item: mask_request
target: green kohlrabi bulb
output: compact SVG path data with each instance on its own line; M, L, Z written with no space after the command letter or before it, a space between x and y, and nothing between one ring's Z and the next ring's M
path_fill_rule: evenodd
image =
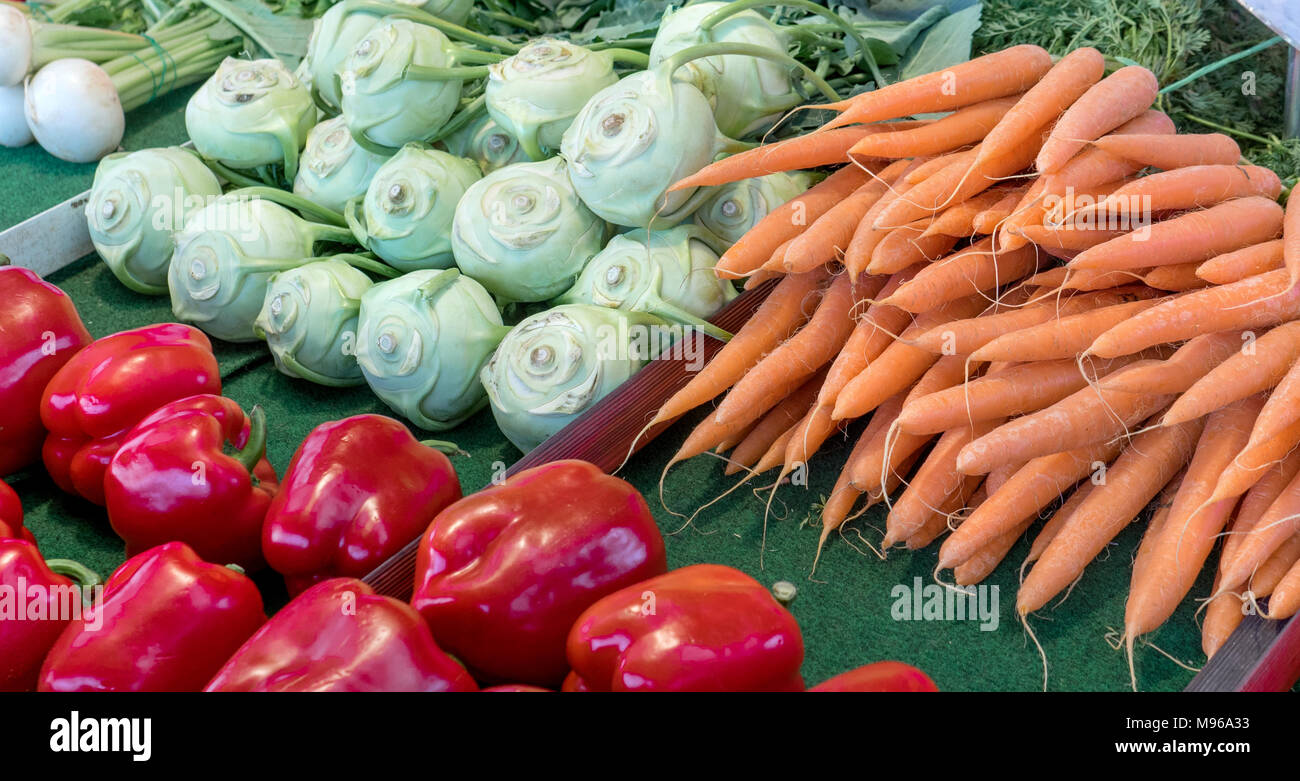
M267 342L278 369L284 374L329 386L350 386L364 384L364 378L355 356L361 296L373 285L369 277L339 257L312 262L271 275L262 308L255 322L255 329Z
M483 173L487 174L512 163L526 162L530 159L514 136L495 122L488 114L482 114L474 121L439 142L438 146L453 155L468 158L476 162Z
M340 214L350 199L363 195L373 177L387 158L364 149L355 143L342 116L319 123L309 132L293 187L294 193Z
M304 63L311 74L311 86L321 103L335 113L341 110L341 88L339 75L347 57L357 45L382 18L377 12L366 10L355 10L342 3L337 3L329 8L314 24Z
M531 42L513 56L491 66L485 93L487 110L496 122L516 136L531 159L541 160L557 152L564 133L587 101L600 90L617 82L612 59L608 55L560 40L543 38Z
M187 131L199 154L234 169L249 169L272 164L283 164L285 178L292 179L296 174L299 155L307 134L316 121L317 113L307 87L278 60L242 60L227 58L208 81L193 95L186 107L185 119Z
M511 330L482 371L481 377L499 428L521 451L529 452L630 377L650 359L651 340L645 336L663 323L648 315L588 305L562 305L525 319Z
M570 178L581 199L599 216L616 225L654 229L671 227L685 219L701 204L703 193L698 187L668 193L670 185L706 166L719 152L735 150L734 144L718 133L708 101L697 88L687 83L676 82L656 70L631 74L592 97L564 134L561 150L569 165Z
M635 230L612 238L605 249L588 264L572 289L558 299L559 303L572 304L582 303L653 314L666 321L697 327L716 336L727 336L706 321L738 294L731 282L717 278L712 269L725 245L715 236L696 225L684 225L664 231Z
M462 80L452 78L424 78L417 72L422 68L442 69L454 67L448 38L436 28L401 19L389 19L372 28L354 48L343 64L341 74L342 112L355 139L365 145L395 149L409 142L431 139L459 107Z
M812 184L812 178L810 174L778 172L770 175L745 179L711 188L711 193L694 215L693 220L729 244L734 244L759 221L774 209L801 194Z
M372 179L363 199L350 201L346 213L348 222L358 240L384 260L401 271L420 269L444 269L453 266L451 239L452 224L457 205L472 184L481 178L478 166L469 160L414 144L406 146L381 166Z
M186 214L197 210L221 194L221 186L215 175L191 152L175 147L168 147L111 155L102 159L97 167L86 213L92 243L115 276L125 285L136 292L153 295L164 295L168 292L167 277L169 263L174 249L173 233L182 228Z
M469 18L474 5L474 0L395 0L401 4L416 7L447 22L463 26Z
M776 62L743 55L718 55L688 62L674 76L689 80L702 90L713 106L716 123L722 133L735 138L744 138L772 125L784 112L804 101L794 88L789 69ZM725 2L695 2L665 14L650 51L650 60L652 69L668 57L684 49L712 42L741 43L756 45L784 55L788 48L787 35L756 11L748 10L733 14L707 32L701 28L701 22L712 13L725 6Z
M375 285L362 296L356 357L367 383L380 399L421 428L443 431L460 423L485 405L485 393L478 379L479 373L506 332L494 301L483 287L454 269L415 271Z
M451 240L457 266L500 299L518 302L545 301L569 288L587 261L600 250L608 227L579 200L567 176L565 160L558 157L543 162L515 164L495 171L471 186L456 207Z
M259 340L253 324L262 307L270 276L297 266L313 256L313 246L318 239L325 238L326 227L308 223L289 210L267 200L246 198L227 194L187 218L184 228L175 235L175 250L169 266L168 282L174 314L181 320L193 324L214 337L233 342Z

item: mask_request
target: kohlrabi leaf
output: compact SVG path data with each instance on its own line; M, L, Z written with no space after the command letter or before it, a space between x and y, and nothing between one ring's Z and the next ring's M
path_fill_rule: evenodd
M313 20L294 16L276 14L270 7L258 0L200 0L207 6L219 14L242 32L250 47L250 54L255 58L273 57L282 60L290 70L296 68L305 55L313 26Z
M900 62L898 78L902 80L927 73L942 70L970 59L973 35L980 25L982 5L976 3L943 18L918 36Z

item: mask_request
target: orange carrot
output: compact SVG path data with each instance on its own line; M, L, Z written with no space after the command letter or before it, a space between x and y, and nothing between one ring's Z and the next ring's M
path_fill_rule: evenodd
M791 430L810 409L823 382L824 373L818 373L770 410L761 418L736 446L723 473L729 475L753 466L782 434Z
M720 278L739 278L753 272L765 263L780 245L803 232L806 227L866 182L869 177L868 172L856 166L849 165L843 167L813 187L768 213L723 254L716 266L716 272Z
M966 446L957 460L958 470L966 474L986 473L1002 463L1028 460L1035 457L1065 450L1078 448L1124 435L1130 428L1167 404L1171 397L1167 395L1118 393L1087 387L1046 408L1010 421ZM1139 362L1119 370L1126 371L1145 363Z
M1133 559L1131 579L1134 583L1140 578L1145 578L1158 547L1159 538L1167 524L1176 497L1190 468L1185 467L1171 478L1153 502L1154 508Z
M773 279L778 279L784 276L783 272L767 270L759 270L747 277L744 282L743 289L747 291L755 288L764 283ZM780 250L783 254L785 244Z
M976 423L972 426L963 426L944 433L913 476L903 494L893 506L886 519L886 534L881 547L889 547L908 538L919 531L931 514L961 492L968 483L968 476L957 472L955 468L958 452L974 439L984 435L999 423L1001 419Z
M922 237L930 221L923 220L893 229L882 229L883 234L873 250L866 271L873 274L890 274L914 264L936 260L944 256L957 242L957 237L939 234Z
M1202 416L1257 393L1274 387L1285 375L1300 355L1300 321L1293 321L1272 329L1255 339L1244 342L1243 347L1213 368L1183 393L1170 408L1163 423L1169 425Z
M831 283L812 317L805 326L766 356L740 379L717 407L714 416L719 425L750 416L756 417L771 408L839 352L853 329L852 311L854 304L851 277L842 272Z
M775 288L746 323L704 368L662 406L651 425L673 419L713 399L735 383L758 362L761 357L785 340L806 322L820 297L820 285L829 277L826 270L821 269L803 274L786 276Z
M1241 495L1266 476L1270 467L1287 457L1300 443L1300 421L1284 428L1271 437L1257 444L1249 444L1224 471L1220 477L1212 501L1216 501Z
M1197 270L1197 275L1211 283L1220 285L1233 283L1252 276L1283 268L1283 240L1275 239L1217 256L1205 261Z
M1089 354L1111 357L1138 351L1155 345L1183 341L1204 333L1232 330L1245 330L1271 326L1300 317L1300 291L1290 291L1287 271L1280 270L1243 279L1239 282L1193 291L1168 299L1115 326L1097 338L1088 349Z
M1227 567L1235 558L1240 548L1241 541L1246 537L1295 476L1300 473L1300 451L1294 451L1276 463L1270 465L1256 484L1247 491L1242 498L1229 534L1225 536L1223 548L1220 554L1219 586L1225 590L1234 590L1247 585L1243 582L1223 582L1222 578Z
M1057 171L1090 141L1095 140L1135 118L1150 108L1157 96L1159 85L1155 75L1142 66L1130 65L1119 69L1091 87L1062 114L1035 160L1039 173L1051 173Z
M1154 307L1163 299L1146 297L1053 320L1006 334L985 344L971 354L972 360L998 360L1041 361L1075 357L1081 353L1103 333L1143 311ZM1135 298L1143 294L1133 293Z
M1277 585L1269 599L1268 610L1268 618L1275 620L1282 620L1290 618L1300 610L1300 564L1295 564Z
M981 140L1016 103L1020 96L1007 96L977 103L960 109L930 124L909 130L864 136L849 152L850 157L864 161L869 158L906 158L944 153Z
M1243 463L1249 460L1255 449L1278 436L1280 432L1300 420L1300 365L1293 365L1287 371L1270 396L1257 420L1249 442L1242 454Z
M1036 83L1052 66L1051 56L1041 47L1030 45L1019 45L973 59L944 70L925 74L858 95L838 103L816 107L841 111L840 115L824 126L823 130L858 123L867 123L919 114L950 111L984 101L1024 92Z
M1196 274L1200 265L1199 261L1155 267L1143 275L1143 281L1151 288L1173 292L1184 292L1208 287L1210 284Z
M951 301L978 293L993 290L1020 279L1036 270L1038 263L1037 253L1032 246L1002 253L992 252L992 238L984 238L967 248L935 262L926 267L883 302L914 313L932 310Z
M1166 361L1120 374L1114 374L1102 379L1099 384L1103 389L1134 393L1182 393L1212 369L1241 349L1243 342L1242 333L1231 331L1197 336L1180 347Z
M911 185L904 181L905 172L902 177L896 178L890 183L890 189L870 207L856 228L849 244L844 253L844 265L851 274L860 274L866 270L875 248L888 232L873 229L874 216L886 205L908 191Z
M1105 74L1105 59L1095 48L1083 47L1074 50L1062 57L1019 101L984 139L982 153L986 159L977 159L978 163L1005 154L1013 148L1029 140L1037 129L1058 117L1089 91Z
M954 568L954 582L960 586L971 586L979 583L995 570L1037 518L1029 518L1013 529L1000 536L982 548L974 555Z
M1296 205L1300 199L1292 200L1288 198L1283 230L1283 249L1284 265L1288 272L1292 288L1300 282L1300 205Z
M1203 208L1234 198L1257 196L1276 199L1281 191L1281 182L1277 174L1267 168L1249 165L1198 165L1157 173L1131 181L1096 203L1077 211L1076 217L1087 214L1102 215L1134 214Z
M864 214L887 192L887 183L909 165L908 161L897 161L879 172L879 178L874 178L862 185L819 217L802 233L791 240L782 258L781 264L784 271L798 273L836 260L847 246Z
M1287 485L1272 504L1246 534L1242 536L1232 559L1225 562L1222 577L1223 584L1240 584L1246 582L1252 573L1300 529L1300 475L1296 475Z
M936 215L934 219L922 234L923 236L941 234L960 238L970 236L974 230L974 221L978 215L990 209L1014 192L1002 187L988 190L960 203L951 206ZM1017 203L1022 195L1016 194Z
M1199 419L1175 427L1150 429L1138 434L1107 472L1105 485L1095 486L1047 547L1022 584L1017 597L1016 610L1022 617L1040 608L1080 576L1085 568L1125 526L1131 522L1179 469L1186 464L1203 427L1203 419Z
M1041 247L1067 250L1082 251L1103 244L1126 234L1128 231L1074 227L1076 226L1049 227L1044 225L1032 224L1016 228L1017 232Z
M1022 198L1027 188L1010 188L1002 197L978 213L972 218L970 227L975 234L990 235L994 233L999 223L1009 217ZM995 188L975 197L998 193L1001 188Z
M1212 134L1181 134L1171 137L1132 134L1121 136L1113 135L1098 139L1093 142L1096 147L1110 154L1130 161L1141 167L1152 167L1168 170L1199 165L1231 165L1237 163L1241 156L1237 143L1226 135L1216 133Z
M925 159L918 159L915 167L902 176L902 181L910 185L918 184L951 165L961 162L968 164L972 161L979 149L972 148Z
M1037 561L1060 530L1089 495L1095 484L1089 479L1079 484L1070 495L1052 515L1034 537L1030 549L1022 563L1022 571L1027 565Z

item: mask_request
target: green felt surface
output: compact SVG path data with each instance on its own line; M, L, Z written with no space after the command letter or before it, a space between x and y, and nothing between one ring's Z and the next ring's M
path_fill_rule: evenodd
M893 620L894 586L930 581L937 545L921 552L895 551L884 562L869 553L858 534L875 543L880 539L884 510L876 509L854 522L844 538L832 537L813 580L809 578L818 533L803 521L814 517L814 505L828 493L849 450L846 439L829 444L812 462L807 486L785 486L776 494L760 568L764 502L744 486L702 513L693 526L667 537L670 566L712 562L734 565L768 584L788 579L800 589L792 608L802 626L807 650L804 674L810 684L873 660L897 659L922 667L946 690L1032 690L1042 687L1041 658L1013 615L1018 566L1029 546L1023 540L985 584L999 586L1000 621L995 631L982 631L976 622ZM1139 526L1128 528L1088 570L1065 604L1037 615L1031 621L1050 662L1050 690L1123 690L1129 686L1124 656L1110 647L1105 636L1121 625L1131 559L1141 534ZM342 390L322 388L277 374L263 346L216 343L227 394L245 406L263 404L270 419L268 457L279 472L285 468L298 442L319 422L361 413L388 411L364 388ZM124 554L101 509L62 494L36 468L11 480L26 505L29 523L47 556L76 558L105 573L121 563ZM89 187L94 167L64 164L34 148L0 151L0 230ZM50 278L72 296L92 334L97 336L172 318L167 299L140 296L121 287L98 259L85 258ZM465 490L475 491L520 454L498 434L486 410L448 435L472 455L455 461ZM675 532L683 523L661 507L655 489L663 465L701 412L676 425L634 458L621 474L645 492L665 532ZM678 511L699 507L735 483L722 477L722 462L704 456L677 467L667 476L665 498ZM182 142L184 93L130 115L127 149ZM1184 662L1203 663L1191 601L1151 639L1158 647ZM1141 689L1180 690L1194 675L1151 649L1139 649L1136 665ZM271 608L283 604L284 592L273 576L258 577ZM1193 593L1208 594L1208 573Z

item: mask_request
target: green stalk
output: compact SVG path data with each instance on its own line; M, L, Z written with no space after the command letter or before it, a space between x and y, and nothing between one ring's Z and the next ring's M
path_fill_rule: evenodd
M679 68L692 60L717 55L736 55L751 56L780 63L799 70L803 73L804 77L832 102L837 102L841 99L832 87L812 69L787 54L753 44L737 43L711 43L686 48L665 59L660 65L669 76ZM738 0L743 3L749 0Z
M420 81L436 81L467 80L485 78L489 75L489 67L485 65L474 66L446 67L423 66L414 64L407 66L403 76Z
M459 64L490 65L501 61L507 57L499 52L486 52L481 50L465 47L452 47L451 52L453 61Z
M110 76L118 93L124 111L131 111L155 98L208 77L226 56L236 54L243 46L242 40L237 38L222 42L212 40L206 31L196 31L175 41L162 49L152 46L108 62L103 67Z
M447 22L436 16L420 10L373 0L345 0L344 5L346 11L359 11L373 13L382 17L404 19L419 22L438 29L451 38L513 54L519 51L522 47L505 39L476 32L464 27Z
M507 24L527 31L531 33L536 33L540 32L540 27L535 23L504 12L476 9L477 13L489 19Z
M1272 140L1198 117L1187 113L1182 113L1181 115L1206 126L1227 133L1231 134L1269 146L1273 146L1276 142Z
M68 559L48 559L44 562L51 572L69 579L81 594L83 606L91 606L92 600L91 589L103 583L100 575L79 562Z
M211 159L203 158L204 164L218 176L231 184L241 188L257 187L264 186L260 180L254 179L238 171L229 168L218 161Z
M262 186L252 186L230 191L228 194L264 199L299 212L303 217L342 228L346 227L346 222L342 215L296 194L275 188Z
M249 434L245 446L235 452L233 456L246 470L251 476L257 465L265 455L267 436L266 428L267 418L265 411L260 405L255 405L248 415L249 427Z
M652 47L654 40L653 38L630 38L620 40L595 42L584 46L591 51L599 51L614 48L643 48L648 49Z
M148 39L142 36L117 31L32 21L30 25L32 33L32 71L36 70L53 61L69 57L79 57L99 64L123 55L150 46Z
M650 64L649 56L645 53L629 49L621 48L609 48L602 50L604 54L609 55L614 62L627 65L639 70L644 70L649 68Z
M1264 50L1284 41L1282 37L1276 36L1240 52L1223 58L1215 62L1206 65L1194 71L1186 77L1166 86L1158 91L1162 95L1174 91L1194 81L1227 65Z

